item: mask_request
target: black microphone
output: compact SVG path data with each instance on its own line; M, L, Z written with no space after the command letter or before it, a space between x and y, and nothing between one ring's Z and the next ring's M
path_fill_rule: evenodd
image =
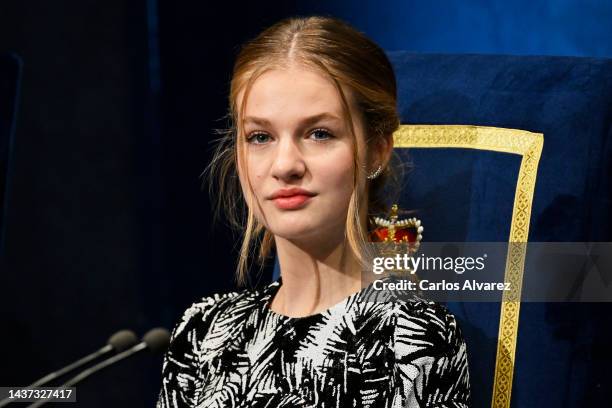
M111 336L104 347L93 353L80 359L73 363L61 369L46 376L31 384L28 388L37 387L53 380L68 373L97 358L113 351L121 352L132 346L138 342L137 337L133 331L129 330L121 330Z
M133 331L129 330L121 330L112 335L108 340L106 345L98 350L62 368L43 377L26 387L26 389L38 387L54 380L108 353L115 351L121 352L132 346L138 342L137 337ZM9 402L17 402L6 398L0 402L0 407L6 406Z
M84 370L79 374L75 376L65 383L60 386L64 388L71 387L98 371L135 354L143 350L148 349L154 353L161 353L165 352L170 342L170 334L168 330L164 328L154 328L147 332L143 337L141 342L126 350L110 357L91 367ZM30 405L29 408L39 407L49 401L46 400L40 400L35 403Z

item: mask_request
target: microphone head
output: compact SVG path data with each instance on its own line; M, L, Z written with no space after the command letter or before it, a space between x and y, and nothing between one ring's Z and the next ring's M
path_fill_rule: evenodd
M165 352L170 342L170 334L168 330L164 328L154 328L149 331L143 336L142 340L152 352L157 353L161 353Z
M113 349L119 352L123 351L129 348L138 343L138 339L136 335L133 331L129 330L120 330L111 336L107 342L107 344L112 345Z

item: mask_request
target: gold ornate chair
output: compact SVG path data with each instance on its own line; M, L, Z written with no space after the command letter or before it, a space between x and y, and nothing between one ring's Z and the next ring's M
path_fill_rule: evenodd
M439 167L440 163L433 160L418 150L427 149L442 149L449 160L453 160L453 150L465 149L513 156L519 163L515 176L516 184L513 197L507 197L513 202L511 214L504 214L510 230L507 238L509 242L528 242L531 212L538 167L543 145L543 135L526 131L489 127L469 126L403 125L394 135L395 149L399 150L406 149L418 168L418 177L407 183L406 191L414 191L413 183L427 183L427 173L436 170L422 167ZM473 393L480 393L476 400L485 393L483 386L489 387L493 407L509 407L511 397L520 312L520 294L522 285L525 254L521 246L509 246L504 279L512 283L512 292L505 294L500 304L472 304L468 306L476 317L481 309L489 309L486 317L491 319L491 308L499 308L497 321L498 331L495 355L487 356L494 359L494 371L488 373L493 379L493 386L481 381L472 381ZM466 340L470 354L470 364L473 378L482 379L475 372L491 365L475 362L483 357L475 352L482 346L478 342L478 337L472 338L466 332ZM429 203L425 202L427 194L421 194L418 199L409 193L404 196L406 204L427 207ZM434 240L443 240L451 237L435 231L440 227L433 227L433 235L428 227L428 236L433 236ZM470 314L466 315L465 310L449 305L460 319L466 320ZM475 317L461 325L477 327L484 322ZM465 184L473 183L476 176L467 181L467 172L460 171L455 174L466 175ZM426 226L428 221L426 215L420 215ZM463 162L468 167L472 167L474 162ZM444 202L445 198L443 193L437 196ZM485 326L490 327L493 322L486 322ZM454 179L453 174L446 174L450 179ZM439 205L429 206L440 209ZM400 152L400 156L405 156L405 152ZM468 223L468 216L463 219ZM455 160L465 160L459 157Z
M387 53L395 69L398 85L398 108L403 126L395 135L397 153L413 167L406 179L400 206L416 210L425 227L423 242L567 242L612 241L612 59L536 56L419 54L400 51ZM611 398L610 353L612 302L595 304L527 302L518 296L532 285L535 273L523 274L524 256L519 245L510 247L505 270L506 278L518 285L514 300L500 303L457 303L448 305L460 321L468 344L472 385L473 407L569 407L606 405Z

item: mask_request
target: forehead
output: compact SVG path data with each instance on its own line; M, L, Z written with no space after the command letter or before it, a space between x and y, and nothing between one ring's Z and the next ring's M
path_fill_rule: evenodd
M341 97L335 85L330 78L314 70L296 66L292 66L286 69L276 69L266 72L256 79L251 88L247 98L244 116L253 116L267 118L271 120L290 120L296 118L319 114L323 112L331 113L340 118L345 117ZM351 94L344 86L343 91L350 107ZM244 90L239 93L237 101L240 108Z

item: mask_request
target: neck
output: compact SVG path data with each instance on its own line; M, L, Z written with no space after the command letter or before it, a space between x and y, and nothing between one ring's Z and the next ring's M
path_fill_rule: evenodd
M277 254L281 268L282 284L270 305L271 309L278 313L292 317L302 317L320 312L338 303L343 299L361 289L361 267L357 260L343 240L333 243L326 243L318 242L310 248L306 245L301 245L291 241L276 237Z

